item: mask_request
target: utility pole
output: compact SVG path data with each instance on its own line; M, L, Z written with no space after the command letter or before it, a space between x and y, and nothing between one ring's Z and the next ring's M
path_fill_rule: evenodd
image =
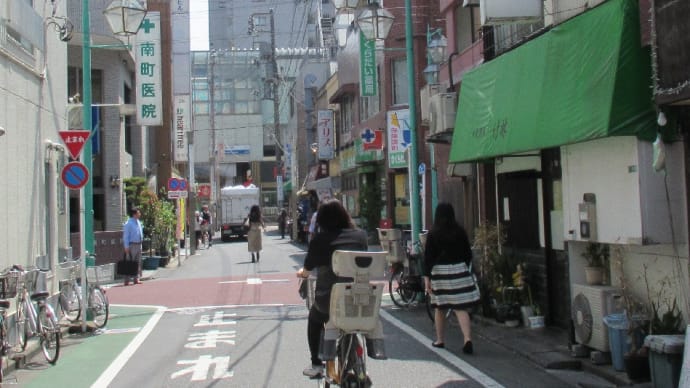
M273 75L271 79L272 83L273 111L274 121L275 142L276 170L277 176L283 176L282 160L282 151L280 146L281 142L280 120L279 103L279 79L276 55L275 29L274 12L272 8L269 13L270 17L271 47L271 62L273 70ZM282 187L276 187L276 193L282 191ZM276 179L278 183L282 182L282 179ZM278 207L282 207L282 203L278 203Z
M210 113L209 117L210 121L211 141L210 159L210 172L211 194L210 200L214 210L218 198L216 194L218 189L217 187L218 183L216 176L217 171L216 164L217 160L216 149L215 110L215 103L214 99L215 89L215 67L216 53L213 49L209 54L210 68L210 83L209 81L210 95L209 99L210 105ZM216 220L217 212L212 219L211 228L217 222Z

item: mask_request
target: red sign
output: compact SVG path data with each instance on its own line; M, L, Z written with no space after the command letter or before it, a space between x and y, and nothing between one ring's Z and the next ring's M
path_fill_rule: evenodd
M88 170L85 165L79 162L71 162L64 166L61 173L61 177L62 181L68 188L76 190L76 189L80 189L85 186L89 179L89 174Z
M72 159L77 159L82 151L84 146L89 139L90 131L86 130L67 130L65 131L59 131L59 133L71 155Z
M206 198L210 198L211 190L211 186L207 184L203 184L198 186L198 196L201 197Z
M169 178L167 186L169 192L170 191L186 191L187 189L187 181L184 179L180 178L176 178L172 177L174 178Z

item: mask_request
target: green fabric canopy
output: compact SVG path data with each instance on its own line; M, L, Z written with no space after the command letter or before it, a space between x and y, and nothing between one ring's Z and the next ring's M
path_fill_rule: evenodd
M291 192L292 190L292 183L293 182L289 181L283 184L283 191L286 192Z
M637 1L610 0L593 9L555 27L541 36L469 72L463 77L450 156L450 163L470 161L521 152L542 149L616 135L635 135L651 141L655 133L655 112L652 102L650 57L648 49L641 48Z

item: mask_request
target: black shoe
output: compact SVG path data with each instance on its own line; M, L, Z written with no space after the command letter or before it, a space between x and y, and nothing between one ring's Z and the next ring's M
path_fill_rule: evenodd
M366 338L367 355L372 359L383 360L387 359L384 343L383 339L374 339Z
M473 354L473 345L471 341L467 341L464 345L462 351L466 354Z
M445 348L445 346L443 342L438 342L440 343L434 342L432 342L432 347L439 348Z

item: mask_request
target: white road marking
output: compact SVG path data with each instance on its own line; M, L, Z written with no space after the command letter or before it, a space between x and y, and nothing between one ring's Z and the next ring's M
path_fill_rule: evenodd
M128 333L137 332L141 330L141 327L136 327L134 328L130 328L112 329L108 329L102 330L103 335L104 334L117 334Z
M447 349L433 348L428 338L410 326L398 319L381 308L380 313L381 317L395 326L405 333L410 336L429 349L437 353L442 358L464 372L466 375L485 387L498 388L502 388L503 386L482 372L450 352Z
M290 280L288 279L270 279L252 278L248 278L245 280L223 281L222 281L217 284L234 284L245 283L251 285L259 285L265 283L275 282L286 283L290 282Z
M165 307L161 306L124 305L116 305L118 306L140 308L156 308L156 310L148 321L135 337L110 365L99 377L92 386L98 388L108 386L130 358L141 345L149 334L152 332L155 326L163 315L166 309Z

